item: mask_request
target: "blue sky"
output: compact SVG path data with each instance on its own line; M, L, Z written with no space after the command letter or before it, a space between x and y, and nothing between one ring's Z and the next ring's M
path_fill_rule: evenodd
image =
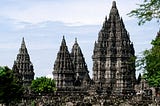
M22 38L23 37L25 38L26 44L33 64L35 69L36 77L50 75L52 74L54 62L60 45L61 40L63 35L65 35L66 40L69 50L71 50L75 37L77 37L79 45L80 45L90 72L90 75L92 75L92 60L91 58L93 50L94 43L98 38L98 33L102 26L104 20L107 15L108 17L112 4L112 0L51 0L1 0L0 3L0 53L0 66L6 65L12 68L13 63L16 58L17 53L18 54ZM150 42L156 35L159 29L159 27L157 23L153 21L142 26L137 26L137 19L132 17L128 17L126 14L130 12L132 9L136 8L138 3L142 2L144 0L116 0L118 10L124 21L127 30L130 34L131 41L134 43L135 50L137 55L144 50L151 47Z

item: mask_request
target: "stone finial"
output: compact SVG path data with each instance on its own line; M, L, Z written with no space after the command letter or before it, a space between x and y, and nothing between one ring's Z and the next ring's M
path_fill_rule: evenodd
M109 18L111 21L112 22L120 19L119 13L117 7L116 8L116 3L117 2L113 1L111 10L110 11ZM112 18L115 17L117 18Z
M66 39L65 38L64 34L62 39Z
M112 8L116 8L116 1L113 1L112 4Z
M21 54L26 53L24 54L28 54L27 48L25 42L25 41L23 36L21 46L19 50L20 55Z
M75 38L75 44L77 44L77 38Z
M26 48L24 37L22 39L21 48Z
M61 45L66 45L65 37L64 34L62 40Z

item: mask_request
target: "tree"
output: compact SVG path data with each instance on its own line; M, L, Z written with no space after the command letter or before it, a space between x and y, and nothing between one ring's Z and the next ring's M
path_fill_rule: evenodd
M22 85L17 81L19 81L14 75L12 70L7 67L0 67L0 103L5 104L7 106L11 103L17 103L20 99L21 101L21 98L23 94L23 89Z
M141 25L148 21L151 21L153 19L157 19L158 23L159 22L160 16L160 0L144 0L143 4L139 4L139 8L136 9L131 11L128 15L130 16L134 16L139 19L139 23L137 24Z
M52 93L56 90L55 85L55 81L50 78L42 77L38 78L36 78L36 79L32 81L31 88L32 91L36 93Z
M153 45L151 49L149 50L145 50L143 53L143 57L140 58L137 62L137 66L138 66L140 70L143 69L144 73L143 77L146 79L150 86L156 87L160 87L160 33L159 31L158 35L155 40L154 40L150 43Z

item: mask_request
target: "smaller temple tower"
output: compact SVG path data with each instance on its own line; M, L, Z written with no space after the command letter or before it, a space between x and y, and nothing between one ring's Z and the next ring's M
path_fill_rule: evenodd
M81 84L81 86L86 85L84 86L88 85L88 84L90 81L91 80L89 76L89 73L86 62L85 61L83 54L79 45L77 41L77 38L75 38L75 42L72 48L71 55L71 57L74 68L76 76L76 81L79 82L80 82L80 83L79 87ZM75 83L75 85L79 85L77 84Z
M23 37L22 41L21 46L19 50L19 53L17 54L17 58L14 62L13 67L12 69L14 73L21 81L24 87L26 87L30 86L33 79L34 79L34 74L35 76L34 72L33 65L31 61L30 62L30 57L27 50L24 39Z
M70 88L74 86L75 76L75 74L72 61L70 55L69 51L68 50L68 46L67 48L66 42L64 36L63 37L59 51L57 54L57 57L55 61L54 66L53 75L56 82L57 89L58 88Z

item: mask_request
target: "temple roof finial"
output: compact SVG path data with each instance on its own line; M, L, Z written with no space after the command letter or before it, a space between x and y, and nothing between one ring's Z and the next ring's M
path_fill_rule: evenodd
M75 42L77 45L77 38L75 38Z
M26 48L24 37L22 39L21 48Z
M116 8L116 1L113 1L112 4L112 8Z
M119 16L118 10L116 4L116 2L114 0L112 3L112 7L110 11L109 18L110 20L111 17L118 17L115 19L117 19L121 18ZM111 19L113 20L114 18Z
M65 39L65 36L63 34L63 39Z
M62 40L61 45L66 45L65 37L64 34Z

